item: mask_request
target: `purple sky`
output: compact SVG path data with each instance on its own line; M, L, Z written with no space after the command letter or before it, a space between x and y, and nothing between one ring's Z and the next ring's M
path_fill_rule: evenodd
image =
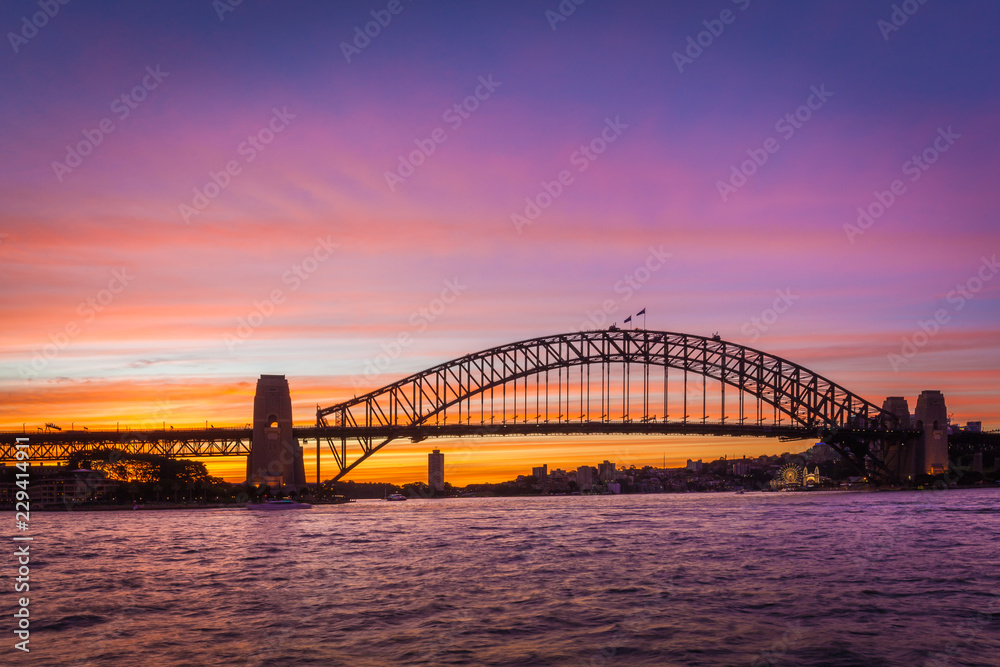
M0 347L0 384L7 425L61 418L101 423L133 419L246 421L246 393L218 393L272 371L289 375L299 418L308 422L312 408L483 347L621 320L646 306L648 329L713 334L790 358L880 403L885 396L941 388L956 419L1000 427L997 276L998 83L997 2L898 2L916 13L894 15L892 2L586 2L557 22L558 2L260 2L248 0L224 14L204 2L71 2L43 22L37 2L5 2L0 19L7 40L0 72L4 159L0 164L0 252L4 333ZM345 48L374 16L392 19L362 48ZM389 355L401 332L413 342ZM874 214L859 225L859 206ZM666 258L644 271L651 254Z

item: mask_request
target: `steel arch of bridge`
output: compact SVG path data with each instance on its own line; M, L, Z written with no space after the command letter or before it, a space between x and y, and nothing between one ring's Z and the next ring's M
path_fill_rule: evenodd
M898 418L832 381L786 359L718 338L679 333L612 329L540 337L491 348L448 361L351 400L317 410L317 467L321 438L326 440L340 469L336 481L394 439L474 435L596 433L692 433L806 438L830 430L874 435L898 430ZM718 381L721 391L721 421L708 423L706 381L702 382L702 420L688 419L688 375ZM670 370L679 371L684 390L681 419L668 420ZM657 398L650 386L650 368L662 368L662 412L651 415L651 397ZM640 367L642 405L632 406L632 366ZM591 370L596 367L600 376L600 412L593 415ZM738 416L727 423L726 387L737 390ZM613 380L622 385L620 418L612 420ZM861 466L869 451L841 450ZM550 376L557 373L556 410L552 412ZM578 395L573 395L572 375L579 374ZM545 377L545 406L541 405L541 377ZM570 415L573 405L580 407L579 419ZM755 399L747 412L746 396Z

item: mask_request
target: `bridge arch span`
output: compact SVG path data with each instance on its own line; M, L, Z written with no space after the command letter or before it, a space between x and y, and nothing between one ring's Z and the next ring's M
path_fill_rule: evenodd
M898 418L848 389L800 365L774 355L715 337L670 332L611 329L539 337L494 347L453 359L337 405L317 408L317 440L322 431L340 468L337 480L395 438L495 434L719 432L734 435L778 435L806 437L820 429L873 432L897 429ZM700 421L689 416L689 376L701 377L702 411ZM680 418L670 419L670 396L677 394L677 382L683 387ZM707 386L710 380L719 386L710 430ZM355 455L347 447L356 443L360 451ZM729 409L726 404L726 387L730 389Z

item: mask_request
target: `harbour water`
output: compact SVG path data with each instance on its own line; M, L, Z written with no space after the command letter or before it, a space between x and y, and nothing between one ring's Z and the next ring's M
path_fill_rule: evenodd
M1000 489L937 492L716 494L371 501L292 512L252 512L245 509L50 513L32 515L31 653L15 655L10 629L2 664L63 665L896 665L997 665L1000 645ZM4 600L10 600L10 557L6 557Z

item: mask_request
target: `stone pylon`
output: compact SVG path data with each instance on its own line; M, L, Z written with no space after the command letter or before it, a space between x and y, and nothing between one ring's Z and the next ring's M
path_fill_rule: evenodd
M302 450L293 434L291 401L288 383L284 375L261 375L257 383L254 405L251 452L247 460L247 481L255 486L265 482L274 490L281 488L298 491L306 485Z
M922 456L918 462L918 471L929 474L940 474L948 471L949 463L947 430L948 419L944 396L940 391L932 390L922 391L917 400L914 416L915 422L914 426L923 432L921 444Z
M902 480L911 480L923 470L918 469L918 450L921 446L920 441L908 440L893 445L891 450L895 453L895 457L886 457L894 471ZM881 409L896 416L899 420L899 427L905 429L912 428L911 417L906 397L887 397Z

